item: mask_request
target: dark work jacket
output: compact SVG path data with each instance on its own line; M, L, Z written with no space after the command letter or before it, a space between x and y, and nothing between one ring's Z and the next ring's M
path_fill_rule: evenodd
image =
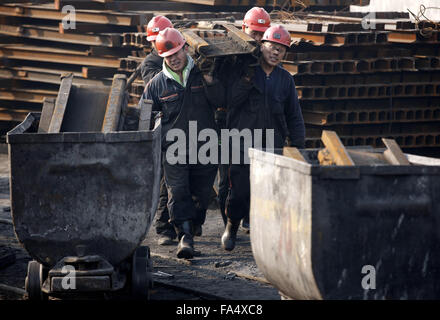
M238 55L234 56L227 56L223 59L218 71L218 77L224 86L226 95L226 109L229 109L232 101L232 88L236 83L237 79L241 78L246 72L250 63L254 63L257 61L253 57L246 55Z
M189 121L197 121L197 135L203 129L208 128L218 130L214 117L214 113L217 107L224 104L224 88L220 82L216 80L210 85L206 84L200 71L195 65L191 71L185 88L173 79L167 78L162 71L153 78L147 86L142 97L153 101L153 111L160 111L163 113L162 120L162 150L166 151L167 147L174 142L167 142L165 138L167 133L170 129L177 128L182 129L188 138L189 128ZM204 142L198 142L198 150Z
M293 78L288 71L279 66L275 67L271 74L267 76L259 64L255 69L255 73L250 82L242 78L238 79L231 89L231 102L229 106L227 121L227 127L231 129L235 128L241 131L246 128L253 129L274 129L274 148L284 148L287 136L290 140L290 145L300 148L304 148L305 140L305 127L299 102ZM263 148L265 139L263 137Z
M143 61L141 65L141 75L145 85L157 74L162 70L163 58L158 55L155 49L151 52L147 56Z

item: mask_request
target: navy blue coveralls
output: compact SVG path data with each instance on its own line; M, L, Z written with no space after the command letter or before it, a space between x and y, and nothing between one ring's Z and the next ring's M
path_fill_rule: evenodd
M163 58L159 56L156 50L152 50L142 62L141 65L141 75L145 85L157 74L162 70L163 62Z
M163 173L163 168L161 168L161 175L160 190L159 201L155 216L155 220L154 224L157 234L161 234L166 235L172 238L176 238L176 233L173 226L169 222L169 214L167 206L168 198L168 194ZM141 75L145 85L156 75L162 71L163 62L163 58L159 56L154 49L143 61L141 65Z
M189 121L197 121L197 134L204 129L218 130L214 117L214 113L217 107L224 104L224 88L218 80L209 85L206 84L199 69L195 65L190 73L185 88L176 81L167 77L162 72L152 79L142 97L153 101L153 111L159 111L163 112L162 121L162 160L169 198L168 205L171 222L177 225L189 220L195 225L202 225L206 217L206 212L210 199L211 192L217 169L217 164L202 164L197 160L197 164L189 164L188 157L185 164L170 164L166 158L167 148L175 142L166 141L166 135L170 129L182 129L188 140L189 134ZM197 142L197 153L200 147L206 142ZM188 155L189 141L186 145Z
M240 131L247 128L252 130L257 129L262 129L264 138L266 129L274 129L274 148L282 148L286 145L287 137L290 141L289 145L300 148L304 148L305 140L305 128L301 110L293 78L288 71L278 65L268 77L259 64L255 69L253 78L248 82L243 76L237 80L231 91L231 102L228 109L227 126L230 129L236 128ZM241 150L242 154L240 164L229 164L229 190L226 202L226 212L228 219L235 222L240 221L245 215L249 213L250 197L249 164L243 163L245 151L242 144ZM265 147L263 138L263 148Z

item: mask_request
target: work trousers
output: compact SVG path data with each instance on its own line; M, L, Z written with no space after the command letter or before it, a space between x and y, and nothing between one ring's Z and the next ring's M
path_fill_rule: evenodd
M218 167L217 165L185 164L169 164L166 160L165 154L163 154L163 164L166 183L168 191L168 207L170 218L170 222L175 225L179 225L185 221L191 220L194 225L203 225L206 218L206 211L210 201L212 188Z
M156 233L165 235L169 236L173 238L176 237L175 230L173 226L169 221L170 218L167 205L168 201L168 193L163 172L163 167L162 170L162 175L160 185L160 191L158 207L156 211L155 225Z
M220 164L219 167L218 174L219 178L218 183L219 186L218 191L218 200L221 213L223 220L225 220L226 214L226 210L225 205L229 190L228 171L228 165L222 164Z
M249 215L250 203L250 166L245 164L237 165L231 164L233 165L229 165L228 171L229 181L229 190L228 195L226 201L226 215L231 221L238 222L245 217Z

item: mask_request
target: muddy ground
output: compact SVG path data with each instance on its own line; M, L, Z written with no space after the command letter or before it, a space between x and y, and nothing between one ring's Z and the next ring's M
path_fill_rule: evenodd
M171 300L180 299L187 300L210 299L253 300L279 300L280 296L275 288L265 282L264 277L258 269L252 255L250 236L243 231L239 230L237 246L233 252L226 252L221 248L220 239L224 227L219 210L208 210L206 222L203 228L203 236L195 238L195 246L202 254L188 261L181 260L176 258L176 250L177 242L172 246L160 246L156 244L156 238L155 229L151 227L143 244L150 247L153 260L154 272L160 271L173 276L171 278L154 275L157 284L151 292L151 300ZM0 270L0 283L20 288L24 288L27 264L31 258L17 241L11 225L0 223L0 247L3 251L9 250L15 253L17 262ZM9 180L8 155L0 152L0 219L11 219L9 192ZM13 293L0 289L0 300L17 300L26 298L21 295ZM176 291L172 288L181 288Z

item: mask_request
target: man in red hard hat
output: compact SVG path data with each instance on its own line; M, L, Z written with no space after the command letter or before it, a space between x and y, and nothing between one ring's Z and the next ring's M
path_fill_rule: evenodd
M141 74L145 84L146 84L158 73L162 70L163 58L158 55L156 50L155 45L156 38L160 31L164 30L167 28L173 28L173 24L169 19L164 16L159 15L152 18L149 22L147 26L147 41L151 42L153 50L147 56L142 63L141 68Z
M247 12L244 17L242 26L242 30L251 37L258 42L261 42L264 32L269 28L271 23L269 14L265 10L264 8L254 7Z
M147 25L147 39L152 45L153 50L147 56L143 61L141 65L141 75L145 85L157 74L162 70L163 58L158 55L155 45L156 38L160 31L164 30L167 28L174 28L170 20L164 16L159 15L152 18ZM173 245L174 241L177 237L176 233L172 224L169 223L169 215L167 206L168 198L168 194L164 178L162 174L160 186L160 193L159 202L155 216L155 220L154 224L156 232L158 236L158 245Z
M213 184L217 170L217 162L213 163L202 164L198 155L203 142L191 140L191 130L198 137L201 130L217 130L214 115L215 109L224 103L224 90L221 83L208 74L202 74L188 53L188 47L182 34L176 29L168 28L158 33L156 40L156 48L159 56L164 58L162 69L146 86L142 99L148 99L153 101L153 111L162 111L162 145L164 174L169 195L168 206L171 222L175 226L179 240L177 251L177 258L192 258L194 254L194 246L193 237L204 222ZM185 142L179 145L179 137L178 133L182 133Z
M270 17L264 8L258 7L254 7L245 14L241 30L259 43L260 44L265 31L270 27L271 22ZM233 85L233 79L240 77L249 64L254 62L252 58L243 57L235 57L226 59L220 71L221 75L221 81L225 84L227 92L228 100L227 104L229 104L230 89ZM228 180L227 165L220 164L219 169L219 179L218 200L222 217L226 226L225 203L228 192L229 185ZM228 108L221 108L216 115L220 123L223 123L222 128L226 128L226 110ZM247 214L243 219L242 225L245 231L249 233L249 215Z
M304 149L305 127L293 78L288 71L282 68L280 64L290 46L291 39L288 31L283 26L272 26L266 30L262 38L260 63L251 72L247 72L232 85L227 124L228 129L235 129L239 131L250 129L252 133L252 147L259 147L256 142L255 129L261 129L264 134L260 146L264 148L282 148L286 146L293 146ZM236 236L240 221L249 212L250 200L249 163L247 155L248 151L242 143L240 147L241 156L239 164L230 164L228 169L230 186L226 202L227 226L221 239L222 247L229 251L234 249ZM273 138L273 143L264 144L268 136Z

